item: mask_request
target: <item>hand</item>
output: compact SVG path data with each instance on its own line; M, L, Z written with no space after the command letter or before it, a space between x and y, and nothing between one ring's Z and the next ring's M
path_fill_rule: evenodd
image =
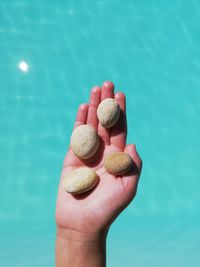
M126 125L126 110L125 95L120 92L114 94L114 85L110 82L104 82L102 88L98 87L94 87L91 92L89 104L83 104L79 107L75 124L75 127L82 124L89 124L96 128L101 140L100 150L95 159L95 161L82 161L75 156L70 147L64 160L64 165L62 170L58 194L56 210L56 221L58 228L73 232L84 234L99 233L97 232L107 231L110 225L117 216L130 202L135 196L140 173L141 172L142 162L136 151L135 144L126 145L127 126ZM62 182L64 174L81 166L88 166L95 169L100 178L99 182L95 188L89 192L79 195L73 195L64 191ZM116 177L106 172L103 164L106 155L115 151L123 151L131 156L134 163L134 167L131 172L121 177ZM108 130L102 127L98 122L96 111L99 104L104 98L114 98L118 103L121 109L120 119L114 127Z

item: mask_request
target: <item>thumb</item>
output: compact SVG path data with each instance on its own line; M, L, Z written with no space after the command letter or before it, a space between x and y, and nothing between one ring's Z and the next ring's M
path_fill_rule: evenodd
M125 154L126 153L131 157L135 165L135 168L136 166L138 170L138 174L140 174L142 167L142 161L138 153L137 154L136 146L133 144L127 144L124 150Z
M133 166L130 172L129 172L125 175L122 178L123 182L127 195L129 202L133 199L136 194L139 178L141 172L142 166L142 161L139 155L136 150L136 148L134 144L130 144L125 146L124 152L126 153L132 158L133 162Z

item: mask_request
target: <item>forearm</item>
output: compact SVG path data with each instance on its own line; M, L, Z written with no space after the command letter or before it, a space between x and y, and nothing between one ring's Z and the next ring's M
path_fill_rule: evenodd
M89 234L89 235L77 233L77 232L68 231L64 229L57 228L56 247L56 267L106 267L106 234Z

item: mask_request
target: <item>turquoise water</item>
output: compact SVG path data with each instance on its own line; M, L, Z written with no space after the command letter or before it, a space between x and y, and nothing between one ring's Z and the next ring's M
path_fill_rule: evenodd
M67 148L78 105L87 101L91 87L106 80L112 80L116 86L116 90L123 90L127 96L128 125L129 123L128 142L135 142L144 162L144 166L137 197L127 210L117 219L112 228L108 240L108 267L134 266L139 267L193 267L200 266L200 210L199 206L200 170L199 158L200 146L199 138L200 134L200 36L199 32L200 4L197 0L142 1L134 0L121 1L117 0L36 1L15 0L11 1L1 0L0 5L0 130L0 175L1 179L0 194L0 267L47 267L54 266L54 245L55 233L54 214L57 189L62 161Z

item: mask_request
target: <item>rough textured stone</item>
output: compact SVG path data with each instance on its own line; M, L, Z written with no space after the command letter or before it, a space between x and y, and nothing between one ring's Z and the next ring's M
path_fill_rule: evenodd
M120 108L118 104L114 99L110 98L106 98L100 103L97 109L97 116L99 120L99 121L104 128L110 128L114 126L117 122L119 118L120 114Z
M71 147L74 154L81 159L88 159L92 157L97 151L99 146L99 137L96 131L92 126L88 125L81 125L77 127L76 127L73 132L71 138Z
M99 178L95 171L87 167L80 167L66 174L63 179L63 184L64 190L70 193L74 194L78 194L86 192L93 188L97 183L99 179Z
M115 152L110 154L106 157L104 165L106 170L111 174L116 175L123 175L130 171L133 165L133 163L132 159L128 154L121 152Z

